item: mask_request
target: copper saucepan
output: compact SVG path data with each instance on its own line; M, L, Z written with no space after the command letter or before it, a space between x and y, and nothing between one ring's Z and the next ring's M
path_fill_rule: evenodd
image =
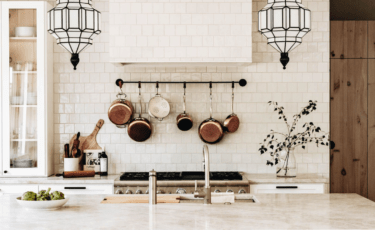
M233 112L234 94L234 82L232 82L232 94L231 109L231 113L225 120L223 126L225 131L229 133L233 133L238 130L240 122L240 121L237 115Z
M178 115L176 119L178 128L182 131L187 131L191 129L193 125L193 121L191 117L191 116L186 113L186 96L185 91L186 87L186 83L184 81L184 88L183 105L183 110L184 112Z
M198 132L199 136L203 142L212 144L217 143L223 138L224 134L223 128L220 122L212 118L212 83L210 83L210 118L207 119L203 121L200 125L198 129Z
M140 110L139 117L134 119L129 123L128 128L128 134L131 139L138 142L142 142L145 141L150 138L150 137L152 133L152 126L150 122L145 118L141 118L142 112L141 95L140 86L140 82L139 85L139 98Z
M117 100L114 101L110 106L108 112L108 116L110 121L118 127L120 128L124 128L127 123L131 120L132 116L134 110L131 102L127 100L126 99L126 95L122 90L122 83L123 82L119 81L119 85L121 92L117 94Z

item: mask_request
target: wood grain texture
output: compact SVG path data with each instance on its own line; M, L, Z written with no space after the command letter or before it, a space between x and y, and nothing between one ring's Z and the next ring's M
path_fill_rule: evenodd
M330 57L335 59L346 58L367 58L367 21L332 21L331 24L331 53ZM334 53L335 56L331 55Z
M368 198L375 201L375 166L374 168L375 162L375 60L369 58L368 63L368 115L369 113L368 120L368 176Z
M368 58L375 58L375 21L368 21Z
M331 165L330 169L331 185L330 189L332 193L356 193L361 195L367 197L367 60L354 59L344 60L331 59L331 115L331 139L335 142L336 146L331 152Z

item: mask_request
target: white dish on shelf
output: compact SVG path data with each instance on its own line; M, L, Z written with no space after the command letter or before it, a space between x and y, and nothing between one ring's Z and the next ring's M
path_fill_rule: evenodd
M14 105L22 105L23 103L23 97L19 96L12 96L11 99L11 104Z
M36 28L34 27L16 27L15 30L15 37L36 37Z
M27 100L27 104L30 105L36 105L37 101L37 97L35 96L28 96Z
M17 197L16 200L22 207L29 209L35 209L52 210L60 208L68 202L69 198L66 198L61 200L57 200L39 201L31 201L21 200L21 197Z

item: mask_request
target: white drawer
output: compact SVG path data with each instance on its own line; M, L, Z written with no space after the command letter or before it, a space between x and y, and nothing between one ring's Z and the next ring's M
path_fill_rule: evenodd
M19 185L0 185L0 193L9 194L18 194L22 195L24 192L28 191L32 191L37 193L38 191L38 185L33 185L27 184L23 185L21 184Z
M325 193L325 184L251 184L250 187L250 193L255 194L277 193L286 194L321 194Z
M43 184L39 185L39 190L46 190L51 187L51 191L56 191L56 190L64 193L65 194L113 194L113 190L114 190L113 184L60 184L53 184L47 185L49 184Z

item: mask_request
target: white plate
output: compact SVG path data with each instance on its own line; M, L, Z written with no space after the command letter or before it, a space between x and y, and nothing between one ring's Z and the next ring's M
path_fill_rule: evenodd
M40 209L51 210L60 208L64 205L66 204L69 199L70 198L67 198L60 200L39 201L27 201L21 200L21 197L17 197L16 199L19 204L24 207L28 209Z

